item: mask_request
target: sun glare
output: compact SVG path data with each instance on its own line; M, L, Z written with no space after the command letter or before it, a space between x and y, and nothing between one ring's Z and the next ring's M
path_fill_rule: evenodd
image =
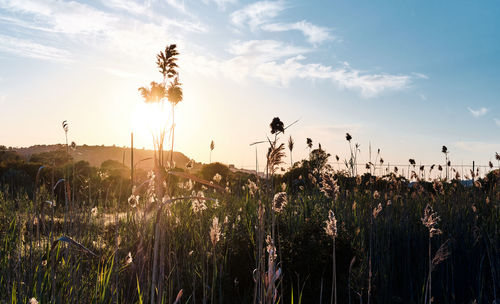
M132 115L132 130L136 136L146 139L151 140L152 134L156 134L159 130L166 129L169 124L171 119L171 107L167 104L161 105L157 103L150 103L138 102Z

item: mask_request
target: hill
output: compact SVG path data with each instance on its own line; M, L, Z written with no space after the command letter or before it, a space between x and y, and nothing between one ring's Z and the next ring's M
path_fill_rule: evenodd
M107 160L114 160L124 164L130 168L131 149L127 147L105 146L99 146L81 145L83 146L78 146L74 149L68 149L71 155L75 161L83 160L88 162L93 166L101 166L102 163ZM30 160L33 155L58 151L65 151L65 145L61 144L56 144L52 145L36 145L28 147L14 148L11 149L27 160ZM137 168L150 169L153 167L153 150L141 149L134 149L134 163ZM182 168L189 162L190 158L180 152L174 151L173 159L177 167ZM164 153L165 159L170 159L170 151ZM195 162L195 168L201 166L201 164Z

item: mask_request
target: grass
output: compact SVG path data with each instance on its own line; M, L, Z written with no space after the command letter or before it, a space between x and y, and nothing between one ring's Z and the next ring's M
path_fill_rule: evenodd
M152 296L164 303L173 303L182 288L184 296L178 303L252 303L259 295L268 302L290 303L294 292L299 290L302 301L330 301L332 271L332 247L335 240L338 302L356 301L420 303L432 299L440 303L465 302L475 300L490 304L498 294L499 236L498 225L500 221L498 175L497 171L480 187L464 187L457 181L442 184L443 192L436 191L431 183L422 181L410 187L406 180L392 175L380 178L367 175L357 179L338 174L334 176L339 187L338 196L333 205L338 227L338 236L334 239L325 233L324 228L332 202L321 190L321 185L305 177L286 184L287 203L277 217L270 218L272 198L266 193L273 193L279 189L266 190L266 180L257 180L258 190L241 180L229 178L229 192L217 191L194 182L194 189L179 187L175 196L192 196L192 190L217 200L181 199L169 205L161 212L150 206L155 185L151 184L140 193L139 203L135 208L117 200L107 202L103 199L84 204L75 202L70 210L65 207L65 196L53 197L57 207L45 206L45 218L37 221L38 204L26 194L18 193L12 194L5 184L0 194L1 218L0 301L5 302L26 302L33 297L40 302L135 303L150 302ZM440 217L439 228L443 233L430 238L428 228L420 222L428 203ZM273 243L278 244L275 263L269 264L265 236L272 234L272 221L276 227ZM251 278L256 266L263 274L280 269L281 274L273 286L271 299L266 295L270 285L266 275ZM446 241L449 245L449 255L437 265L432 266L432 254ZM158 250L164 262L154 265L154 247L157 236L161 237L162 250ZM220 227L220 239L214 244L209 234L217 216ZM42 199L51 198L44 185L47 181L42 178L38 196ZM88 250L67 242L50 242L66 235ZM286 176L274 176L276 186L286 180ZM151 279L154 271L158 274L157 282L154 288ZM375 219L373 208L379 204L382 208ZM203 208L195 211L192 204L204 204ZM255 294L254 288L261 277L262 283ZM165 233L154 233L158 226ZM97 214L90 210L99 205ZM263 216L259 221L259 207ZM153 289L153 295L144 291Z

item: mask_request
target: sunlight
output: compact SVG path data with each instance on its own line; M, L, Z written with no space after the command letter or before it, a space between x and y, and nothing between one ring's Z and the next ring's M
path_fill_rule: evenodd
M164 128L168 128L171 120L171 108L168 103L163 105L163 106L157 103L149 103L139 102L135 105L135 109L132 114L132 130L137 137L150 142L152 134L155 133Z

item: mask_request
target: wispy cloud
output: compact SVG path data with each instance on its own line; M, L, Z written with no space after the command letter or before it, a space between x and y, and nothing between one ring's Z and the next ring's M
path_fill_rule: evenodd
M279 32L296 30L301 32L307 38L308 42L315 45L323 42L329 40L333 40L334 38L330 33L328 28L315 25L304 20L303 21L292 23L276 23L264 24L262 27L263 30L273 32Z
M180 12L186 14L191 14L187 11L184 0L166 0L167 3L172 7L176 9Z
M88 5L76 2L44 1L35 1L31 0L19 1L11 1L7 0L0 3L1 8L23 15L37 16L32 21L41 24L46 24L52 31L61 33L74 34L99 34L106 30L109 26L109 24L116 21L115 17L109 14L94 8Z
M0 51L6 52L17 56L48 60L61 61L69 61L70 53L65 50L53 47L40 44L30 41L7 36L0 35Z
M260 1L248 5L241 9L236 11L231 14L231 19L232 23L238 26L242 26L248 24L252 31L256 30L259 26L267 22L278 15L282 11L286 8L284 1Z
M0 18L0 22L33 30L36 35L30 35L25 38L4 36L4 40L10 40L9 44L0 47L3 51L40 59L58 59L67 55L53 47L45 46L39 41L55 41L66 44L69 52L77 54L82 49L87 55L92 51L111 54L115 58L119 55L135 58L164 47L164 42L158 37L169 37L179 43L183 41L183 35L188 32L205 32L209 29L201 22L172 18L165 18L147 3L128 2L126 3L122 0L113 0L104 4L112 10L101 10L90 5L76 2L52 1L0 1L0 8L12 16ZM133 15L125 17L119 13L125 11ZM18 48L9 47L15 43Z
M237 2L237 0L204 0L202 1L206 4L208 4L211 2L215 3L218 7L219 9L224 10L226 9L227 5L232 4L238 3Z
M407 75L395 75L379 73L370 73L352 68L349 64L345 63L337 67L316 63L307 63L304 55L309 49L285 44L279 41L269 40L253 40L251 41L240 41L233 43L228 51L235 56L229 59L220 59L216 57L194 56L191 62L185 61L188 65L206 72L211 76L215 74L220 74L231 80L244 81L250 78L258 79L272 85L288 86L291 81L301 79L312 80L319 79L330 81L340 88L359 91L363 97L374 97L385 91L398 90L408 87L411 81L411 77Z
M496 118L495 117L494 121L497 126L500 127L500 119Z
M280 41L272 40L251 40L249 41L236 41L230 44L228 51L231 54L238 56L243 56L249 60L259 62L265 62L278 59L285 57L296 56L311 51L307 48L286 44Z
M4 21L12 23L17 22L16 26L35 27L55 35L55 41L65 41L70 49L62 50L56 47L43 45L35 40L22 39L18 37L0 36L0 50L26 57L55 60L66 60L71 53L84 49L87 55L92 49L101 54L113 54L109 62L93 63L93 65L102 66L110 73L122 77L130 77L129 73L122 71L133 70L126 64L147 54L153 54L163 47L165 42L158 37L167 37L181 45L192 45L184 38L187 32L205 32L209 29L203 24L189 19L161 18L149 2L143 3L134 2L129 6L122 0L112 0L106 3L108 9L102 10L85 3L52 1L42 2L30 0L22 1L0 1L0 7L11 13L16 19ZM378 73L356 69L345 63L333 66L325 63L311 62L306 57L314 48L298 46L275 40L248 40L231 43L227 50L230 58L223 58L200 52L188 52L183 48L183 69L204 73L224 75L233 80L253 78L278 86L288 86L292 80L305 79L311 80L320 79L330 81L340 88L358 91L365 97L372 97L384 92L406 88L416 76ZM310 43L317 44L334 38L327 28L317 26L305 21L293 23L275 23L271 21L287 7L284 1L260 1L245 6L230 15L232 24L239 26L248 26L252 29L261 29L278 32L292 30L301 31ZM177 0L169 0L169 4L187 12L184 2ZM117 56L121 56L125 60L118 61ZM132 15L123 18L125 12ZM230 2L222 0L219 4ZM112 61L117 62L116 69Z
M151 3L148 1L141 3L135 2L137 1L127 0L106 0L101 2L103 3L103 4L111 8L123 10L136 15L143 15L152 16L152 14L150 14L151 10Z
M488 112L488 109L484 107L482 107L478 109L473 109L469 107L468 106L468 111L476 118L483 116Z
M423 79L429 79L429 76L422 73L419 73L415 72L411 74L418 78Z

